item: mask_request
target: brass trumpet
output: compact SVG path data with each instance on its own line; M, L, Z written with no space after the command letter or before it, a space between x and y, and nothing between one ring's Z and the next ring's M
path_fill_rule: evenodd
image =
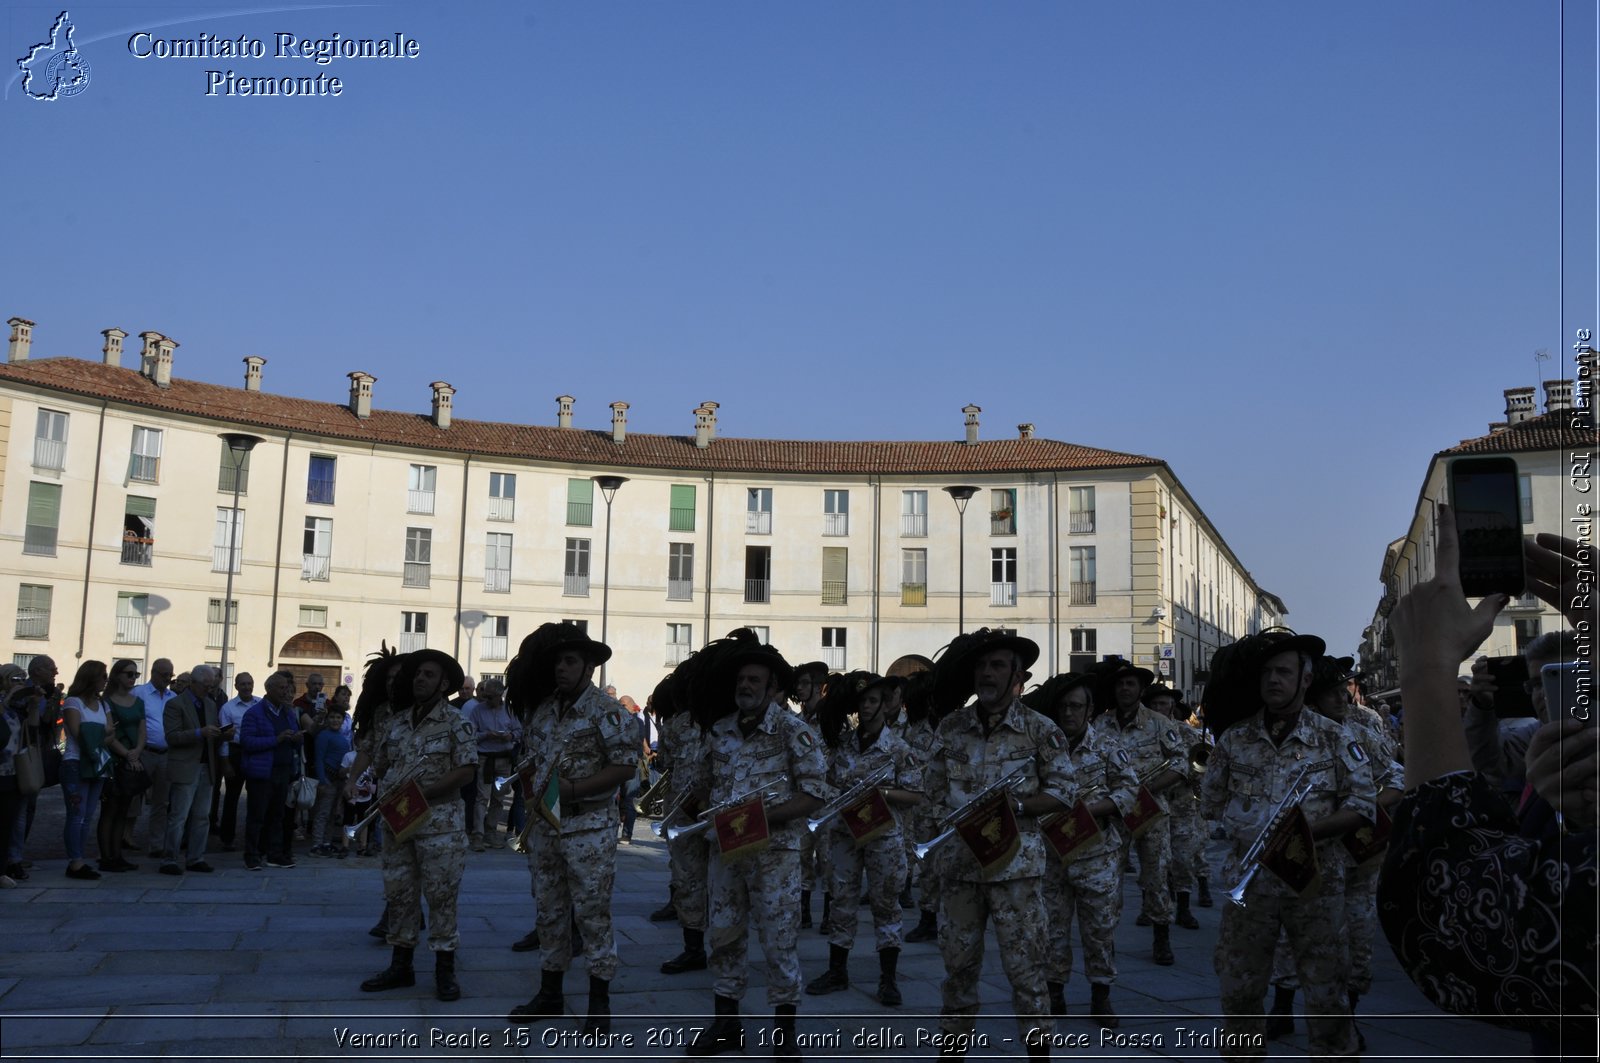
M807 828L809 832L814 833L830 820L860 801L870 792L892 776L895 766L891 763L883 765L823 808L814 816L807 820Z
M1026 774L1024 768L1018 768L1006 776L987 786L958 809L948 814L939 821L940 832L930 839L915 846L914 851L917 859L921 860L956 834L957 828L970 814L978 809L997 793L1008 790L1022 781Z
M497 796L504 796L507 792L523 774L533 767L537 755L531 754L512 769L509 775L496 777L494 781L494 791Z
M662 837L667 828L667 823L680 811L691 795L690 791L686 789L665 809L662 816L650 827L657 837Z
M531 809L524 807L525 825L519 834L508 844L507 848L514 853L525 854L530 850L527 841L537 813Z
M1265 826L1252 843L1242 859L1240 865L1244 873L1239 883L1227 893L1233 903L1241 908L1246 906L1244 898L1247 888L1260 866L1260 861L1273 834L1288 814L1308 796L1312 787L1310 779L1306 779L1307 768L1302 768L1293 779L1287 793L1274 809Z
M398 790L420 774L420 768L403 777L394 784L388 790L374 798L372 811L355 824L344 828L344 836L347 841L354 841L358 834L382 813L383 806Z
M1193 745L1188 752L1188 765L1192 773L1196 775L1203 775L1206 771L1213 747L1207 742L1200 742Z
M750 790L701 812L697 820L693 823L682 826L666 827L665 836L669 842L681 837L700 834L707 830L712 824L716 816L758 797L765 801L775 801L784 796L784 789L789 781L785 775L763 790Z

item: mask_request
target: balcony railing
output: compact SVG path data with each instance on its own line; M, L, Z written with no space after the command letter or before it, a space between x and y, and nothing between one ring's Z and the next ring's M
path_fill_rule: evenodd
M495 593L509 593L511 586L511 574L509 569L491 569L486 571L484 588L486 592Z
M485 636L482 641L481 660L508 660L508 636Z
M848 534L849 516L844 513L825 513L823 517L823 536L844 536Z
M404 562L403 587L426 588L430 586L430 575L431 563Z
M331 557L325 555L305 554L302 560L302 579L306 581L329 581L331 570Z
M667 596L668 600L687 601L693 599L693 581L682 579L669 579Z
M927 588L925 583L901 583L901 605L906 606L925 606L927 602Z
M49 611L29 609L18 609L15 638L22 639L43 639L48 637L50 615Z
M230 553L230 545L214 545L213 572L227 572L229 567ZM236 575L240 570L242 558L242 547L233 551L232 562L233 571Z
M335 498L335 481L331 479L320 479L314 478L308 480L307 491L307 502L314 504L334 504Z
M146 642L148 635L148 618L140 616L117 616L114 642L120 644L142 644Z
M153 557L153 539L149 538L125 536L122 543L121 563L129 565L151 566Z
M750 579L746 578L745 585L744 601L748 603L766 603L770 601L770 580L764 579Z
M399 652L404 653L415 652L427 648L427 636L425 632L410 632L399 634Z
M566 524L570 526L592 526L593 508L593 503L568 501L567 506Z
M747 534L771 534L772 528L772 511L747 511Z
M435 495L434 491L414 490L408 490L408 513L430 515L434 513L435 503Z
M1069 534L1092 533L1095 529L1095 511L1082 512L1074 511L1069 514Z
M579 575L569 573L564 576L563 594L567 596L589 596L590 578L587 574Z
M1003 516L991 512L991 535L1012 535L1016 534L1015 516L1009 513Z
M682 532L693 532L695 528L695 508L671 507L669 511L669 531Z
M1070 604L1077 605L1091 605L1096 604L1096 583L1092 581L1071 581L1070 586Z
M25 531L23 553L40 555L55 556L57 544L57 529L54 527L27 525Z
M928 533L927 513L901 513L901 535L908 537L926 537Z
M223 625L222 621L208 621L207 648L220 648L222 643ZM237 649L238 624L236 620L229 624L228 629L229 649Z
M1012 606L1016 605L1017 585L1013 582L991 583L991 605L1000 606Z
M846 647L841 646L822 648L822 659L828 666L831 671L844 671L846 659Z
M668 643L665 664L669 666L673 666L683 663L692 653L692 647L686 644L676 643Z
M839 580L822 580L821 604L830 605L842 605L847 603L847 581Z
M33 466L38 469L60 471L64 469L66 448L66 441L35 437Z
M513 521L515 517L515 499L506 497L490 496L488 500L488 519L494 521Z
M159 464L159 457L135 454L131 456L129 476L130 480L153 483L158 482Z

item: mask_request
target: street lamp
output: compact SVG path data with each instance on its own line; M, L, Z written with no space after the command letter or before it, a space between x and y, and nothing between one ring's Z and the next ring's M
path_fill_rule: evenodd
M964 633L964 516L968 501L979 491L975 485L946 486L943 490L951 496L958 510L959 539L958 620L958 634Z
M468 676L472 676L473 666L473 649L475 632L484 621L488 615L481 611L467 611L460 614L458 618L459 625L468 633L468 646L467 663L465 671Z
M218 681L225 685L227 681L228 650L231 622L232 586L237 559L238 539L237 528L242 466L246 458L256 445L264 441L262 437L246 433L222 433L221 437L227 446L234 473L233 505L230 514L229 532L230 536L225 596L223 602L223 626L221 644L221 658Z
M614 475L593 476L594 482L599 486L607 506L605 540L605 549L606 553L603 574L602 622L601 643L607 643L609 602L609 574L611 550L611 510L613 500L619 488L626 482L628 478ZM602 662L599 686L603 691L606 685L606 665Z

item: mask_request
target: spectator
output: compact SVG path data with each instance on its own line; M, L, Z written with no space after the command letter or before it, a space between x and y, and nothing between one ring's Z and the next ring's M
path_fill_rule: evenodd
M312 855L343 858L346 854L341 838L343 810L342 790L345 778L345 757L354 751L342 732L343 713L335 699L325 715L324 725L315 738L313 766L318 785L317 800L313 810Z
M623 696L619 701L630 714L629 725L633 727L640 754L639 765L633 778L619 788L618 798L620 803L621 819L620 843L631 845L638 811L636 802L639 795L640 777L648 773L648 761L653 756L648 739L648 727L639 705L629 696Z
M220 752L224 782L224 791L217 831L221 850L233 852L237 825L239 796L246 786L242 768L243 748L238 738L245 713L260 700L254 696L254 679L249 672L241 672L235 679L236 696L225 703L219 711L219 723L225 731L231 729L232 738L224 742Z
M25 711L19 712L11 706L11 695L25 674L19 666L9 665L0 666L0 854L9 850L11 832L21 800L15 765L15 757L26 748L24 719ZM16 888L18 882L8 874L0 872L0 889Z
M459 688L457 696L450 698L448 703L462 711L475 696L475 683L471 676L464 676Z
M209 807L210 781L217 773L216 746L223 733L217 722L216 706L210 695L217 682L217 670L204 664L192 669L190 687L167 705L163 720L169 743L170 809L164 846L168 856L160 868L161 874L180 875L186 871L209 873L214 869L204 860L209 836ZM178 860L180 848L186 851L185 861Z
M474 726L479 760L476 788L476 822L479 829L468 833L472 851L482 851L488 847L499 847L496 831L504 796L494 790L495 778L512 774L517 748L522 738L522 726L504 704L504 683L491 677L477 687L479 696L467 705L462 716Z
M247 711L240 729L247 800L245 867L258 871L264 865L277 868L294 868L292 847L294 827L292 812L287 806L290 787L296 775L296 753L303 743L303 735L297 729L293 702L295 681L291 672L280 670L266 680L266 697Z
M364 857L371 856L373 851L369 843L369 837L381 838L381 830L365 820L372 810L371 805L376 795L375 781L369 768L359 776L345 804L344 822L346 827L361 824L353 840L357 848L357 856ZM342 765L347 780L359 754L353 751L345 759ZM350 841L346 840L344 844L347 850Z
M111 732L107 739L107 747L129 768L141 771L146 743L146 716L143 703L133 692L139 673L137 663L128 659L118 659L113 663L104 696L111 719ZM103 794L97 835L100 853L99 869L103 872L125 872L137 870L139 866L126 860L123 851L123 839L134 797L121 791L114 785L108 785Z
M110 772L110 754L106 748L107 714L101 697L109 678L106 664L97 660L86 660L78 667L64 704L64 715L68 738L60 773L60 780L66 808L64 843L69 862L65 875L73 879L96 880L102 876L85 862L84 849L88 822L97 811L104 779Z
M133 689L133 693L142 701L146 716L146 748L141 760L151 780L150 788L131 805L123 840L125 847L137 848L134 841L141 803L148 811L146 834L150 858L164 858L164 836L170 797L170 785L166 763L168 750L164 727L165 707L180 693L173 685L174 668L170 660L161 657L151 664L150 681Z
M24 723L22 746L38 746L46 759L54 754L61 716L60 711L62 692L57 683L57 669L52 657L41 655L29 662L26 683L13 694L25 694L24 703L17 710ZM25 845L35 818L38 793L21 797L13 818L10 845L5 851L5 874L19 881L28 879Z

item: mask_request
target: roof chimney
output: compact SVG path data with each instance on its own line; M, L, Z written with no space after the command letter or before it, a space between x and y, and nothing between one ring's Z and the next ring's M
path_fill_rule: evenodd
M8 322L12 327L8 352L8 360L13 364L25 362L29 358L31 346L31 331L35 323L19 317L12 317Z
M1526 421L1535 414L1535 389L1530 386L1504 390L1506 420L1511 427Z
M615 444L620 445L624 444L626 433L626 412L629 408L629 404L624 401L617 401L610 404L612 412L612 437Z
M1032 439L1034 435L1035 425L1032 423L1023 423L1018 425L1019 439L1024 440Z
M349 408L354 415L362 419L369 419L371 412L372 388L376 378L362 371L355 371L347 374L351 381Z
M160 388L170 388L173 364L173 353L179 344L168 337L162 336L157 340L154 367L153 382Z
M120 367L122 354L122 344L128 334L121 329L113 327L102 331L105 341L103 348L104 365Z
M242 360L246 363L245 390L258 393L261 389L262 371L266 359L260 356L247 356Z
M715 437L716 425L716 410L720 405L715 402L708 401L702 403L695 411L695 425L696 447L702 449L707 448Z
M1502 421L1498 422L1491 422L1489 425L1489 434L1493 435L1505 431L1508 426L1506 422ZM1466 439L1462 442L1468 442Z
M967 445L976 445L979 440L979 420L977 415L981 412L981 407L974 404L969 404L961 409L965 416L965 424L966 436L965 441Z
M448 429L451 423L452 401L455 390L452 385L444 381L436 381L431 383L432 393L432 408L433 420L436 426L441 429Z
M140 334L143 344L141 355L140 374L148 379L153 379L158 344L162 337L160 333L152 331L147 331Z
M1569 380L1544 381L1545 398L1545 413L1552 413L1572 408L1573 390L1573 381Z
M572 428L573 405L575 401L574 397L569 395L559 395L556 400L558 404L558 412L557 427L562 428Z

